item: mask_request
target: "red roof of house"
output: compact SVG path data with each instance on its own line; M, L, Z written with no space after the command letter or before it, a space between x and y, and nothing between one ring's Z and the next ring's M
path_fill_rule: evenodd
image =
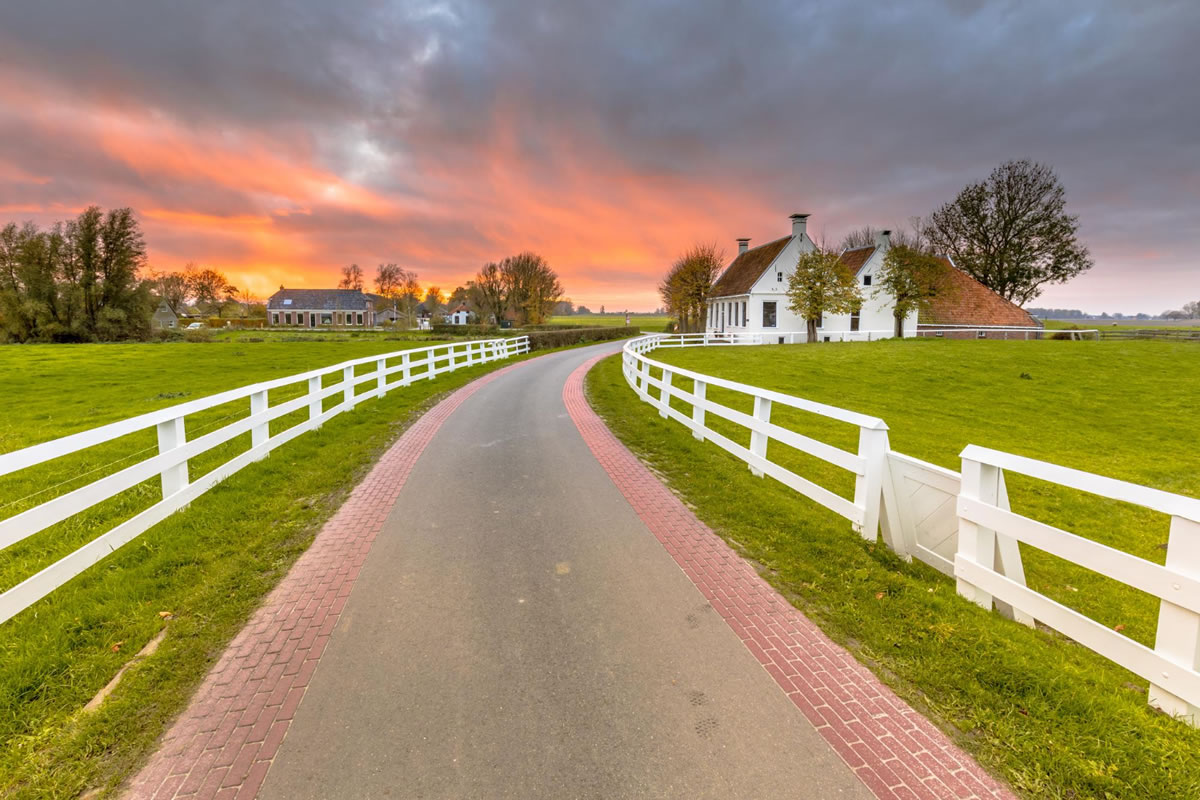
M839 264L844 267L850 270L852 274L856 275L862 268L875 252L876 248L874 245L845 250L839 258Z
M755 283L769 267L792 237L787 236L741 253L731 263L714 284L710 293L712 298L747 294Z
M931 300L927 308L920 309L918 321L919 325L1003 326L1020 327L1041 327L1039 322L1023 309L1002 297L956 267L947 258L939 257L946 270L946 288Z

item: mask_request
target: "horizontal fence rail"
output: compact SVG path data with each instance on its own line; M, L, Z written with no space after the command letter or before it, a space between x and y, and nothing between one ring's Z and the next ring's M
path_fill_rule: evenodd
M262 458L281 445L368 399L383 397L388 391L455 370L530 352L529 337L521 337L461 342L363 357L303 373L246 386L119 421L0 455L0 476L13 473L149 429L157 431L157 454L0 521L0 551L159 475L162 499L28 578L0 594L0 623L8 620L242 468ZM249 415L189 441L187 437L187 416L249 398ZM250 447L196 480L189 477L189 461L245 433L251 433ZM304 420L271 436L270 422L307 409ZM270 391L297 386L305 390L300 396L270 406ZM324 400L340 396L342 401L325 410ZM325 376L340 376L340 381L324 387ZM373 369L356 376L357 367L373 364ZM363 384L372 386L369 391L358 391Z
M1149 681L1149 704L1195 725L1200 725L1200 500L969 444L963 452L961 474L891 450L885 423L878 418L681 368L647 357L659 348L763 344L758 334L657 334L630 340L623 349L623 374L629 386L661 415L687 427L697 439L711 442L744 461L756 476L768 475L850 521L863 537L873 541L880 533L888 546L904 558L917 558L957 581L959 595L1030 626L1039 621ZM1172 518L1165 567L1012 512L1004 476L1006 470L1061 486L1149 508ZM1160 599L1156 646L1151 649L1027 587L1019 544L1023 543ZM846 499L768 459L768 444L774 440L854 474L854 500ZM774 406L795 408L859 427L858 452L847 452L771 422ZM753 400L753 413L748 415L707 398L707 387L719 387ZM706 426L709 413L749 429L748 441L734 441ZM678 378L692 381L692 392L673 383ZM690 414L671 406L672 399L690 407Z

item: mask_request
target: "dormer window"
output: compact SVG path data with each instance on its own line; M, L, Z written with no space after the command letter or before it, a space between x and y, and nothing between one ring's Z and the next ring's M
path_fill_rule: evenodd
M864 274L863 283L864 286L872 286L872 276L869 274L865 275Z
M292 299L290 298L286 298L284 299L283 300L283 305L287 306L292 304Z

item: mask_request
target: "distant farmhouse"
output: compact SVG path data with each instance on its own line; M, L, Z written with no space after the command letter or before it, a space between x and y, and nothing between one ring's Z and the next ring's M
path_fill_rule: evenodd
M469 323L471 313L465 304L461 303L446 313L445 320L448 324L459 325L465 325Z
M709 333L738 333L779 334L781 341L804 341L806 322L788 309L787 284L800 254L816 249L806 232L807 214L792 214L792 234L754 248L749 248L749 239L738 239L738 254L712 287L706 328ZM947 271L946 289L930 302L928 308L908 315L902 328L905 337L935 329L946 336L963 335L984 338L1003 335L1000 331L988 332L987 328L1041 328L1040 323L1026 311L1009 302L957 268L948 258L939 258ZM871 246L843 250L838 263L855 275L862 289L863 305L857 313L824 315L818 326L817 335L825 339L860 338L889 338L893 335L895 298L872 287L890 246L890 231L882 231Z
M342 327L371 328L382 321L385 310L391 311L390 304L382 297L365 293L356 289L287 289L281 286L279 291L270 297L267 304L268 325L272 327L301 327L305 328Z
M152 315L151 321L153 329L172 329L178 327L178 317L166 300L161 300Z

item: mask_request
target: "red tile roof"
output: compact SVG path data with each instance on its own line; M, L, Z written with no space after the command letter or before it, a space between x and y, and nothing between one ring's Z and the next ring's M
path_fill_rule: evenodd
M783 249L792 237L787 236L749 250L739 254L721 275L713 286L710 294L713 298L747 294L755 283L763 274Z
M839 265L849 269L852 274L856 275L862 268L875 252L876 247L872 245L847 250L843 252L839 258Z
M1026 311L1002 297L954 266L948 259L938 258L947 271L946 290L931 300L930 305L919 312L918 324L934 326L945 325L984 326L1040 327L1039 323Z

